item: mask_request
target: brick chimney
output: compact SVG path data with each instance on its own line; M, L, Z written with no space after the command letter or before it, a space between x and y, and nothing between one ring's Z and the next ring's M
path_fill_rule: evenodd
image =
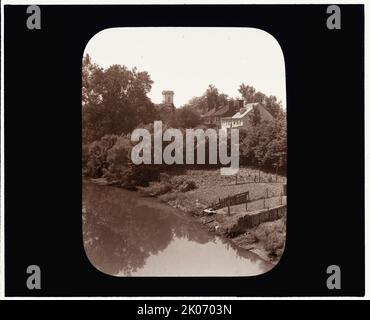
M230 108L227 108L231 111L235 111L236 110L235 105L235 101L231 100L228 101L228 107Z
M243 99L239 99L237 100L238 104L238 109L245 107L244 106L244 100Z

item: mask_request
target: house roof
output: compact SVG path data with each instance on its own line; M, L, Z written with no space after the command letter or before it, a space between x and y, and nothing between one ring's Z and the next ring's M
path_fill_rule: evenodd
M224 106L219 109L215 112L214 116L233 116L231 115L235 112L233 108L229 108L231 107L229 105L225 105L227 106Z
M240 119L247 115L249 112L253 110L254 106L258 105L260 103L247 103L244 108L246 110L241 113L240 111L236 113L232 116L232 119Z
M226 112L230 109L229 108L228 106L223 106L225 107L222 107L216 111L214 115L217 116L221 116Z

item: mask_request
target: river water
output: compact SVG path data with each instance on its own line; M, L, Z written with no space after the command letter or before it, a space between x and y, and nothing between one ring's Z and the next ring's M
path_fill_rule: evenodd
M272 265L259 258L256 254L237 248L227 240L211 234L192 218L180 211L160 202L156 199L141 197L139 193L118 188L94 184L88 181L83 182L83 234L85 251L91 263L99 270L107 274L118 276L249 276L261 274L271 269Z

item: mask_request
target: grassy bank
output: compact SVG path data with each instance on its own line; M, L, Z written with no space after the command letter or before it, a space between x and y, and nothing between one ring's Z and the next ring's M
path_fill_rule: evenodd
M258 170L247 168L241 168L237 180L235 177L221 176L219 169L205 170L188 170L180 174L172 175L162 174L159 182L152 183L147 187L140 187L139 189L142 194L149 196L158 197L161 201L199 218L202 223L211 231L223 236L233 237L232 241L240 247L254 251L258 254L271 261L278 261L282 254L285 243L285 218L274 221L263 223L256 227L236 236L228 234L223 226L231 219L233 214L240 210L244 210L244 205L236 206L232 207L231 218L224 214L226 209L220 211L221 219L214 219L204 214L203 210L218 202L219 198L223 198L227 196L249 191L250 195L250 199L258 199L266 196L275 198L268 199L268 206L276 205L283 190L284 177L274 175L260 172ZM263 201L258 201L248 204L248 211L258 210L263 208Z
M232 239L232 241L240 247L250 250L256 253L265 259L267 259L273 262L278 262L280 259L284 251L286 235L286 221L285 217L278 220L269 222L262 223L258 226Z

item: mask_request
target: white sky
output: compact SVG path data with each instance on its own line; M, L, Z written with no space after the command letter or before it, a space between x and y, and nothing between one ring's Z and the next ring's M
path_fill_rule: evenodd
M238 89L241 83L247 84L268 95L275 95L286 106L285 69L284 57L278 42L268 33L259 29L245 28L159 28L115 28L103 30L90 39L84 51L89 54L94 62L105 68L113 64L122 64L130 69L136 66L139 71L148 71L154 83L149 96L154 103L160 103L162 99L161 90L171 90L175 91L174 102L176 107L182 106L195 96L202 96L209 84L213 84L218 88L220 93L225 93L234 98L240 96Z

